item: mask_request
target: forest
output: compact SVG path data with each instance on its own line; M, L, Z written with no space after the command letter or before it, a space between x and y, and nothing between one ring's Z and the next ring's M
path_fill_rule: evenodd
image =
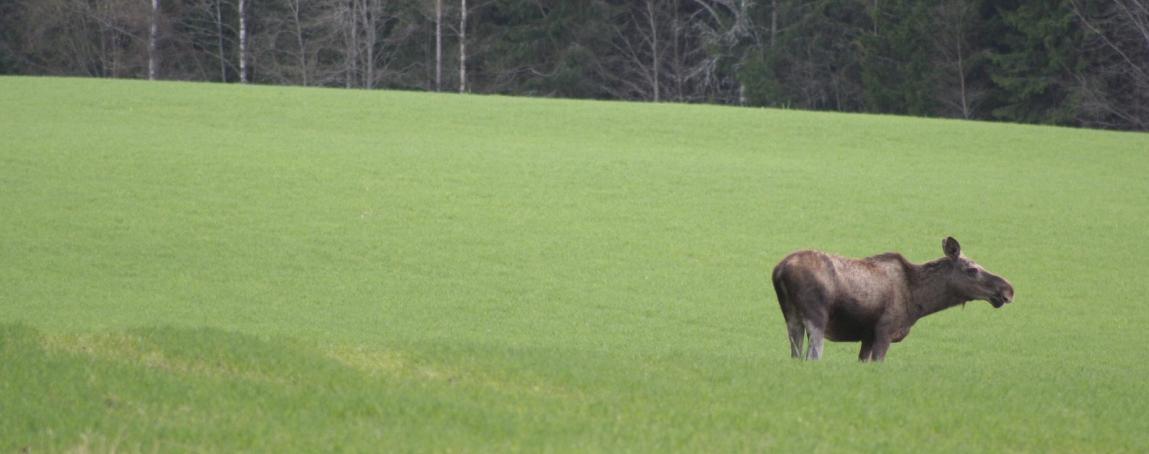
M1149 0L630 0L0 0L0 74L72 76L482 93L550 97L720 104L956 118L1149 131Z

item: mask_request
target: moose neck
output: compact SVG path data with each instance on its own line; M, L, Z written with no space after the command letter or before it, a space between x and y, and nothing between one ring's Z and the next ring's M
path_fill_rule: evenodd
M950 290L945 275L945 266L940 260L920 265L913 265L911 274L910 287L910 306L908 310L911 317L916 320L939 311L964 303L965 299Z

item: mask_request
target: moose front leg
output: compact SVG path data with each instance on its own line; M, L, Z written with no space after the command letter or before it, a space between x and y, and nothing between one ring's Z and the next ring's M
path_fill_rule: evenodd
M875 361L882 362L891 344L892 338L888 333L877 332L873 340L871 348L870 357L871 361Z
M897 342L902 340L909 332L909 327L899 319L895 318L888 318L879 322L875 328L873 335L870 351L870 361L883 361L892 342Z
M859 361L865 362L872 360L872 349L874 342L874 338L866 338L861 341L861 347L859 355Z

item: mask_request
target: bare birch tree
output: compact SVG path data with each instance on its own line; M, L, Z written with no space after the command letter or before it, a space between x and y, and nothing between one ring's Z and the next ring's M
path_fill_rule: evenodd
M148 61L148 80L156 80L158 73L157 50L158 28L157 23L159 19L159 0L151 0L151 11L149 19Z
M750 19L750 9L753 5L753 0L693 0L701 9L691 21L698 36L694 48L698 49L698 54L690 70L689 78L695 80L693 92L711 100L717 99L742 104L746 102L745 86L737 78L734 71L742 61L744 48L751 44L760 45L753 25Z
M937 67L941 68L936 98L946 109L952 111L952 115L967 119L973 118L984 90L971 82L970 77L971 70L984 58L984 52L975 49L971 42L971 22L976 11L970 2L963 0L941 0L932 10L931 19L936 25L934 36L934 47L933 58Z
M227 81L227 62L225 48L224 28L221 5L224 0L215 0L214 5L218 58L220 69L220 81L226 83Z
M659 31L660 26L668 23L663 19L664 8L656 8L657 0L643 0L641 4L633 5L621 18L621 22L613 24L615 36L612 45L622 63L615 71L607 71L603 74L613 82L611 89L615 96L625 99L640 99L658 102L661 98L661 68L665 63Z
M459 93L465 93L467 88L466 79L466 41L467 19L467 0L460 0L460 14L459 37Z
M379 17L381 13L379 0L364 0L364 4L361 9L364 34L363 44L364 54L364 76L363 87L367 89L373 89L376 81L376 51L379 37L378 36Z
M442 72L443 62L442 57L443 53L442 42L442 34L443 4L443 0L435 0L435 87L435 91L441 91L442 81Z
M1074 76L1078 81L1078 93L1082 100L1079 120L1093 126L1149 129L1149 0L1115 0L1098 5L1092 10L1078 0L1070 0L1075 18L1091 33L1082 54L1090 55L1094 63L1088 71L1076 71Z
M289 0L288 5L288 9L291 15L292 27L294 34L294 43L296 47L296 62L300 77L300 81L303 86L310 86L310 72L308 54L308 50L305 45L305 41L302 12L304 0Z
M649 30L649 41L651 56L650 68L652 73L651 77L652 81L652 98L653 102L660 102L660 67L662 66L660 56L659 25L656 18L654 4L654 0L645 0L645 6Z
M770 27L770 32L769 45L770 49L774 49L776 46L778 27L778 12L779 8L777 0L771 0Z
M247 64L247 30L246 5L245 0L238 0L237 12L238 16L238 22L239 26L238 35L239 70L240 82L244 84L248 83Z

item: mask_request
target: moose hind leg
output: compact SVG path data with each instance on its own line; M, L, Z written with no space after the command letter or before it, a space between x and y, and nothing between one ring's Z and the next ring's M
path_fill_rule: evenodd
M792 358L802 358L802 351L805 334L805 329L800 319L796 316L787 321L788 336L789 338Z
M823 327L812 323L806 323L805 327L809 338L809 347L806 356L806 360L818 360L822 357L824 334Z

